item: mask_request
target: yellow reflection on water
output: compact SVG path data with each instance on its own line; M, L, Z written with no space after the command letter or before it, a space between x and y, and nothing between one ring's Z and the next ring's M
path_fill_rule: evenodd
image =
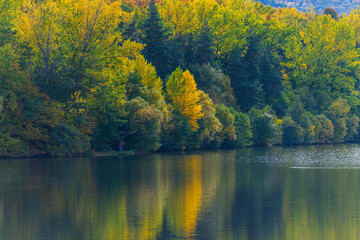
M195 232L196 226L200 211L202 194L202 175L201 160L200 156L196 155L192 155L185 159L184 168L185 170L181 177L181 181L184 183L170 190L169 211L169 215L168 219L170 220L169 224L171 228L176 233L180 236L183 235L187 239L191 238Z

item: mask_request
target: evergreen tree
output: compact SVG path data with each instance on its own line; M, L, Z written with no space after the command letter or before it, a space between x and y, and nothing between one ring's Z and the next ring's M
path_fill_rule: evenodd
M184 44L183 38L181 36L177 38L172 38L169 42L170 61L170 65L171 69L170 70L171 72L176 70L176 68L185 66L184 65L184 53L182 47Z
M242 110L246 111L255 106L263 106L263 91L261 83L262 75L260 69L260 53L258 45L259 45L258 41L254 38L252 38L249 43L247 52L243 59L241 56L241 50L237 47L233 49L229 58L227 67L227 71L230 77L234 91L236 99Z
M197 63L201 65L206 63L210 63L212 65L216 64L215 63L215 54L213 48L214 44L211 35L210 28L207 23L208 22L205 22L198 38L196 42L195 57L195 63Z
M132 41L141 42L141 35L136 25L136 19L134 18L131 23L127 26L125 28L122 35L125 41L126 40L130 40Z
M227 67L227 72L231 80L232 85L236 99L239 105L244 109L243 101L243 97L245 93L246 87L246 83L249 77L249 74L248 74L242 59L241 56L241 50L237 47L232 50L232 51L230 55Z
M144 24L144 31L145 35L142 42L146 45L143 52L146 59L154 65L160 77L164 78L168 74L170 73L170 63L168 41L168 37L165 30L156 5L154 0L150 1L147 18Z
M276 99L281 95L282 85L281 73L277 70L279 64L275 61L274 56L267 50L265 50L265 51L261 58L260 63L260 68L262 76L261 81L263 88L265 96L265 100L267 104L273 104Z
M243 104L246 110L254 106L263 106L263 97L264 99L263 87L261 83L262 79L262 75L260 69L260 40L256 37L250 37L247 51L244 57L244 62L246 65L246 69L249 76L246 83L245 95L243 96L244 100Z
M184 61L185 64L187 68L188 68L194 64L195 52L195 45L194 36L193 34L189 34L183 37L185 38L185 43L183 47Z

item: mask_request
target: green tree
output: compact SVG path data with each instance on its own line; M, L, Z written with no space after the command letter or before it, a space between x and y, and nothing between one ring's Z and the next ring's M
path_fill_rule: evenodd
M222 125L222 128L217 138L217 143L219 144L223 143L225 145L230 145L230 143L235 141L237 137L236 135L236 131L234 126L235 118L233 114L231 112L229 108L222 104L218 104L215 106L216 110L216 116L220 121Z
M144 100L139 97L127 102L128 118L127 116L128 121L127 130L129 135L126 139L127 145L131 149L141 152L148 151L154 151L160 148L160 138L161 124L163 120L162 113L154 105L150 105Z
M316 125L315 129L316 137L316 143L330 143L334 136L334 127L331 121L323 114L316 116Z
M252 139L253 139L252 126L251 127L249 116L244 113L234 110L236 109L230 108L231 113L233 114L235 118L234 125L236 133L236 137L237 135L234 147L245 147L250 146L253 144Z
M299 30L299 35L295 36L289 37L285 46L287 59L285 63L286 70L284 84L290 88L295 90L304 87L308 88L316 103L316 108L312 113L319 113L325 111L331 104L333 100L341 97L356 96L355 88L355 83L357 80L357 74L355 68L357 56L355 49L354 33L352 28L344 21L336 21L326 15L322 15L309 22L303 29Z
M303 143L304 139L304 133L303 128L289 117L285 117L283 120L282 127L283 131L282 140L283 145L287 146L298 145Z
M244 57L241 57L242 51L238 48L234 48L231 54L229 62L227 66L227 71L230 77L234 91L237 102L241 107L242 110L246 111L255 106L261 107L263 104L263 91L261 81L259 43L256 37L251 38L247 51Z
M280 96L283 89L282 82L282 81L279 63L268 49L266 49L262 55L260 61L261 81L265 97L265 102L268 104L273 104Z
M103 150L110 150L115 149L122 140L129 134L126 128L127 125L125 107L126 102L124 98L125 94L125 86L126 80L122 74L114 69L104 69L102 73L94 72L92 73L92 77L96 79L101 83L91 89L84 99L82 99L80 91L74 95L74 102L84 103L84 107L83 111L85 111L90 115L93 120L93 125L95 125L92 135L94 145L94 149Z
M209 63L200 66L196 64L189 69L194 75L198 88L209 94L210 98L217 104L223 104L229 106L235 105L235 98L233 94L233 90L231 86L231 81L220 69L213 67Z
M213 47L214 45L212 39L210 28L207 22L205 21L196 42L195 53L195 58L194 62L201 65L208 63L211 65L215 65L215 55Z
M268 107L264 107L266 108L260 109L252 108L248 113L253 131L253 142L255 146L266 146L270 145L274 142L274 138L276 135L276 127L274 122L275 118L271 111Z
M146 45L143 51L145 58L155 66L160 77L165 78L166 75L169 74L170 68L170 60L168 40L168 36L165 30L156 5L154 0L151 0L148 8L148 12L146 20L143 26L144 35L143 43Z
M347 125L347 132L344 138L345 143L346 142L350 142L355 141L356 136L358 133L359 121L359 117L355 115L352 115L347 118L346 127Z
M346 136L347 132L347 125L346 125L348 114L350 110L350 106L348 105L347 100L339 98L338 100L331 104L326 112L326 116L331 120L334 126L334 133L333 142L336 143L340 143L344 141L344 137Z
M222 123L220 121L216 116L216 110L213 102L209 95L202 91L201 90L200 95L199 105L200 103L202 107L203 118L199 122L200 128L196 135L197 140L199 147L204 148L212 148L217 146L220 144L215 141L217 136L221 131L223 127Z

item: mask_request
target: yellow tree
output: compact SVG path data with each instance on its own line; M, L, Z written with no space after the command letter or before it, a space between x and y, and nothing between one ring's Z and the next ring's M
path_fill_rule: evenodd
M122 22L131 20L131 15L121 10L120 6L121 2L116 2L104 0L50 0L44 1L28 0L24 0L21 10L16 23L18 34L22 42L26 42L35 52L34 57L40 60L40 65L43 65L47 74L52 67L55 71L70 68L78 70L91 69L100 69L110 63L119 65L118 58L131 57L138 55L143 45L128 41L123 41L117 26ZM77 75L75 81L82 81ZM56 56L56 63L54 67L54 61Z
M169 79L166 84L167 90L168 95L173 105L174 109L179 111L182 115L188 118L189 124L194 131L197 131L199 127L197 120L201 119L203 115L201 111L202 107L199 103L200 97L200 92L197 88L193 75L187 70L185 72L178 67L171 75Z
M45 1L25 0L21 7L21 11L17 20L16 25L20 39L20 41L28 43L31 48L35 53L35 63L43 66L42 81L49 74L50 68L53 58L53 56L60 47L61 46L58 41L61 30L61 25L64 20L64 14L56 1L52 0Z
M62 41L67 44L67 56L70 60L70 64L79 68L92 66L107 59L110 59L129 55L128 54L129 47L134 50L130 53L138 52L142 46L134 44L123 49L120 48L130 44L130 42L123 43L121 35L117 29L119 24L124 21L131 21L131 15L122 11L120 6L121 2L117 1L116 2L104 0L60 0L62 8L66 9L66 18L64 22L63 30Z
M154 66L147 62L143 56L139 55L135 60L131 59L127 59L122 62L122 69L125 75L127 75L128 80L128 84L132 82L129 78L131 78L131 75L137 74L140 79L138 84L140 88L139 93L141 95L151 104L159 105L159 102L163 100L162 92L163 84L162 80L158 77Z

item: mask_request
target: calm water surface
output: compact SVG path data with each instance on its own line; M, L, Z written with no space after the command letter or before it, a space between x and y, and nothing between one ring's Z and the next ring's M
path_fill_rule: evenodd
M116 158L30 159L0 159L0 239L20 240L51 239L78 240L125 239L283 239L360 239L360 145L337 145L288 148L260 148L207 152L159 154Z

